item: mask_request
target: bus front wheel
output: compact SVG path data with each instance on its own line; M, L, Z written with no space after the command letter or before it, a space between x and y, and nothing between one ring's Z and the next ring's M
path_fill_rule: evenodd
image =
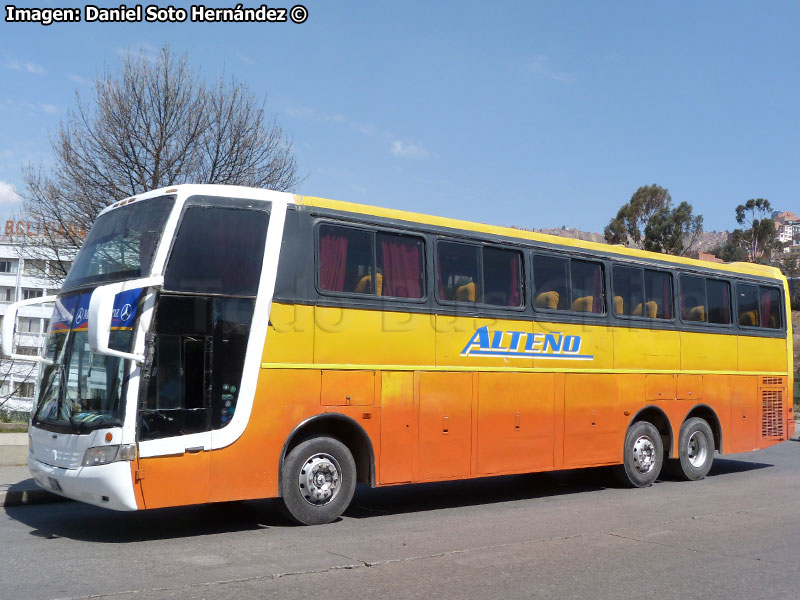
M679 439L679 458L670 460L670 471L678 478L691 481L703 479L709 471L713 463L715 447L713 434L709 425L704 419L695 417L686 421L681 427Z
M624 444L624 463L616 468L616 476L624 485L632 487L646 487L652 485L659 476L663 463L663 444L661 436L657 428L647 421L641 421L633 424L627 431Z
M301 443L289 452L284 461L281 475L283 508L288 517L301 524L309 525L330 523L338 518L347 508L353 496L356 485L356 468L354 459L349 449L337 439L329 437L315 437Z

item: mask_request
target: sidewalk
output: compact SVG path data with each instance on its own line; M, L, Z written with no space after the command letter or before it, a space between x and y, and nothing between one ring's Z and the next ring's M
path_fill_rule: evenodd
M69 501L69 500L51 493L38 486L30 476L27 466L21 466L26 463L28 443L27 434L0 434L0 507L6 507L24 505ZM796 424L793 440L800 441L800 419ZM3 462L4 457L8 457L9 465Z

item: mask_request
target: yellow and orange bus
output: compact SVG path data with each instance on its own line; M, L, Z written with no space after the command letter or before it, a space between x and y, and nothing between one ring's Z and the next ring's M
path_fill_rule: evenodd
M665 465L678 476L693 481L707 475L716 451L730 453L761 449L786 439L793 432L791 327L786 280L777 269L753 264L717 264L400 211L241 187L184 185L114 202L99 215L57 296L12 304L3 323L3 352L10 355L17 308L42 300L56 303L41 361L37 403L31 419L29 467L38 484L55 493L110 509L131 510L277 496L293 519L308 524L331 522L345 511L359 482L373 487L613 464L628 486L650 486Z

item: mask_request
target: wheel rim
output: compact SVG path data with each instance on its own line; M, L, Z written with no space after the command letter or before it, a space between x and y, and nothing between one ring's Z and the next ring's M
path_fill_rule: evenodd
M298 482L301 494L308 503L314 506L322 506L332 501L341 490L340 479L341 468L337 460L329 454L321 453L312 456L305 462L299 473Z
M656 463L656 448L652 439L647 436L640 436L635 442L633 446L633 465L637 472L641 474L646 474L652 471Z
M687 443L687 458L690 464L695 468L699 468L703 466L707 458L709 450L709 445L706 436L697 431L692 433Z

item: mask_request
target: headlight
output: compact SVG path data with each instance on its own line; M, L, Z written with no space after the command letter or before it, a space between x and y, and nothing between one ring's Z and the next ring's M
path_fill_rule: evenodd
M136 455L136 449L135 444L121 445L123 446L114 445L88 448L85 454L82 462L82 466L95 466L108 464L120 460L131 461L135 459Z

